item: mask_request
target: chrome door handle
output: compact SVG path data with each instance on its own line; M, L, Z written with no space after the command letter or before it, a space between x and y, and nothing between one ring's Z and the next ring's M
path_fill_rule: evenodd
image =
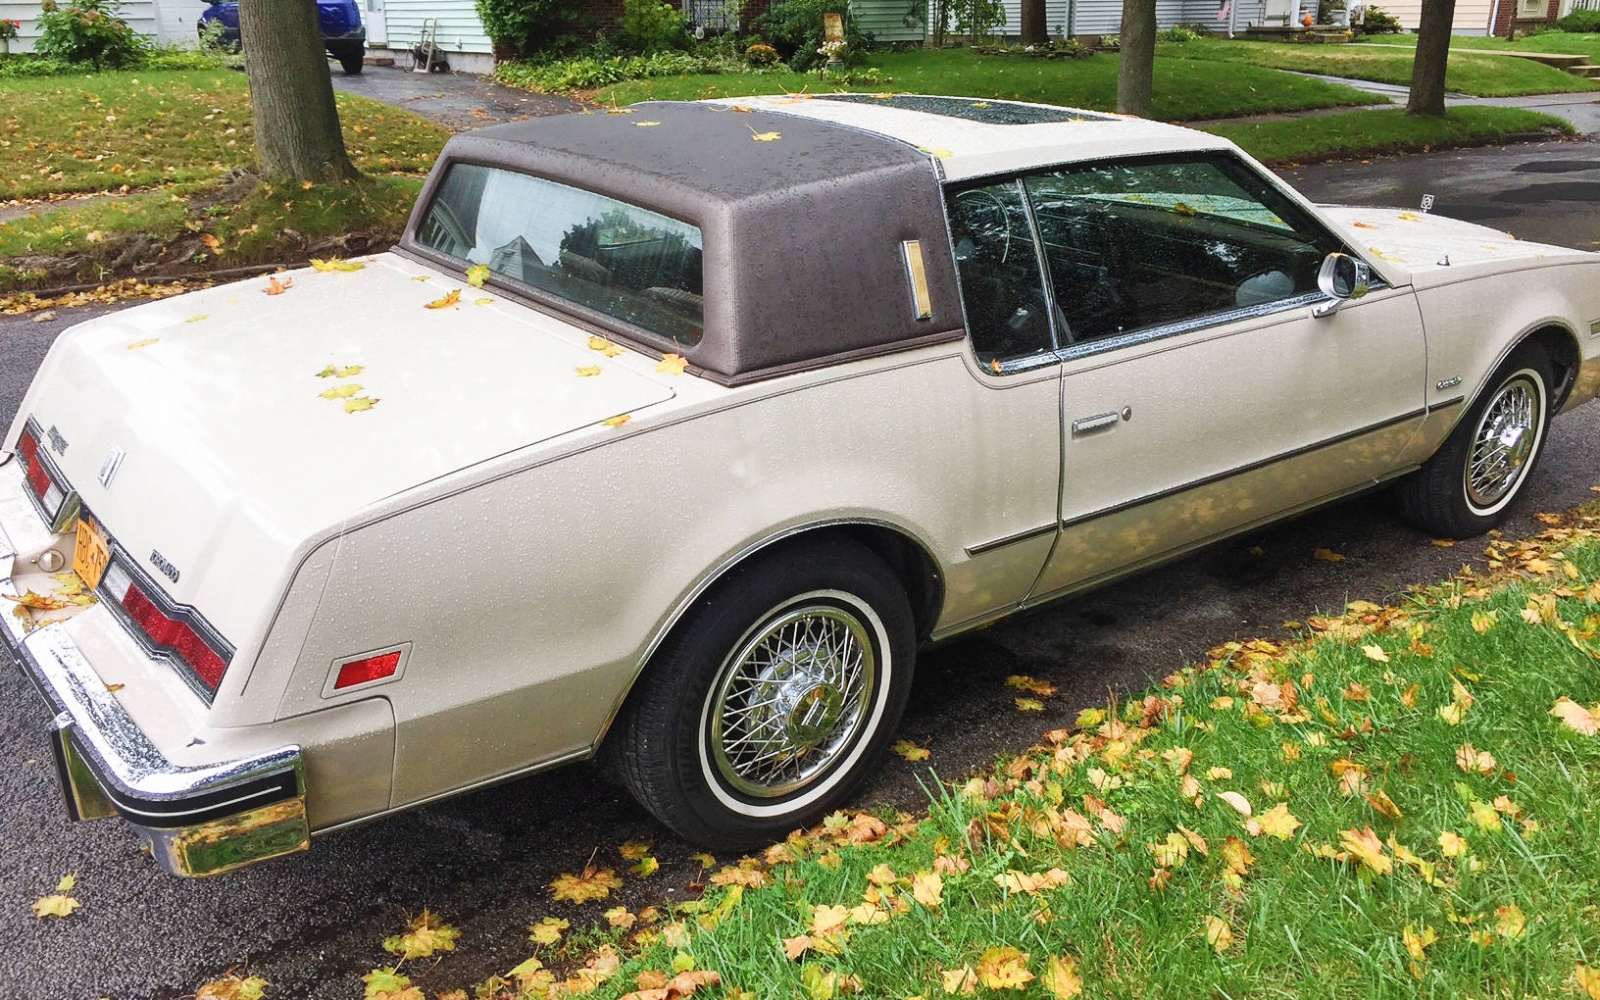
M1125 407L1119 411L1110 411L1085 417L1074 419L1071 424L1072 437L1078 437L1111 428L1120 421L1130 420L1132 414L1131 407Z

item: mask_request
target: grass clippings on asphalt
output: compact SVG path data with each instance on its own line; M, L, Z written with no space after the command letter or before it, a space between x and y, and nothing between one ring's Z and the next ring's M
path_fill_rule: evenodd
M1462 106L1449 109L1444 117L1408 116L1403 109L1364 110L1268 121L1217 123L1201 126L1207 131L1231 140L1257 158L1274 166L1364 156L1417 152L1526 139L1530 137L1565 137L1576 133L1573 125L1555 116L1521 109L1478 106Z

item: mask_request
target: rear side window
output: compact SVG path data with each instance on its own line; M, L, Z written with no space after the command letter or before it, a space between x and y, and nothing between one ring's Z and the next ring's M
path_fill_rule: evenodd
M483 264L502 277L686 345L697 344L701 337L703 320L702 237L699 227L597 193L508 170L468 164L454 164L440 185L419 228L418 242L467 266Z

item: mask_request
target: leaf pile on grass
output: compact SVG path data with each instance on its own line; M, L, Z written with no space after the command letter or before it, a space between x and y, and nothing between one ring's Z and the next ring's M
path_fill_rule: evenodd
M633 957L622 963L610 948L561 979L535 959L478 987L489 998L572 996L664 1000L701 990L709 997L936 997L1006 991L1033 997L1489 995L1597 995L1600 928L1592 917L1600 882L1594 811L1600 777L1600 517L1584 516L1526 542L1493 541L1487 553L1499 585L1469 575L1416 594L1400 608L1353 602L1342 615L1311 618L1305 643L1230 642L1128 705L1092 710L992 773L945 789L925 820L844 813L713 876L706 898L634 925L626 912L607 914Z
M1254 156L1270 164L1302 163L1334 158L1429 151L1435 149L1495 143L1535 136L1560 137L1575 135L1576 129L1562 118L1523 109L1477 106L1462 106L1449 109L1444 117L1409 116L1401 109L1367 110L1270 121L1219 123L1204 126L1205 130L1233 141Z

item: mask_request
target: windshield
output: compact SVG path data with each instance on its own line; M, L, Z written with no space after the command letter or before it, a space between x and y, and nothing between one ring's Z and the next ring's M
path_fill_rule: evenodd
M689 346L698 342L702 333L702 232L695 226L595 193L507 170L467 164L454 164L439 187L418 231L419 243L468 265L483 264L501 276Z

